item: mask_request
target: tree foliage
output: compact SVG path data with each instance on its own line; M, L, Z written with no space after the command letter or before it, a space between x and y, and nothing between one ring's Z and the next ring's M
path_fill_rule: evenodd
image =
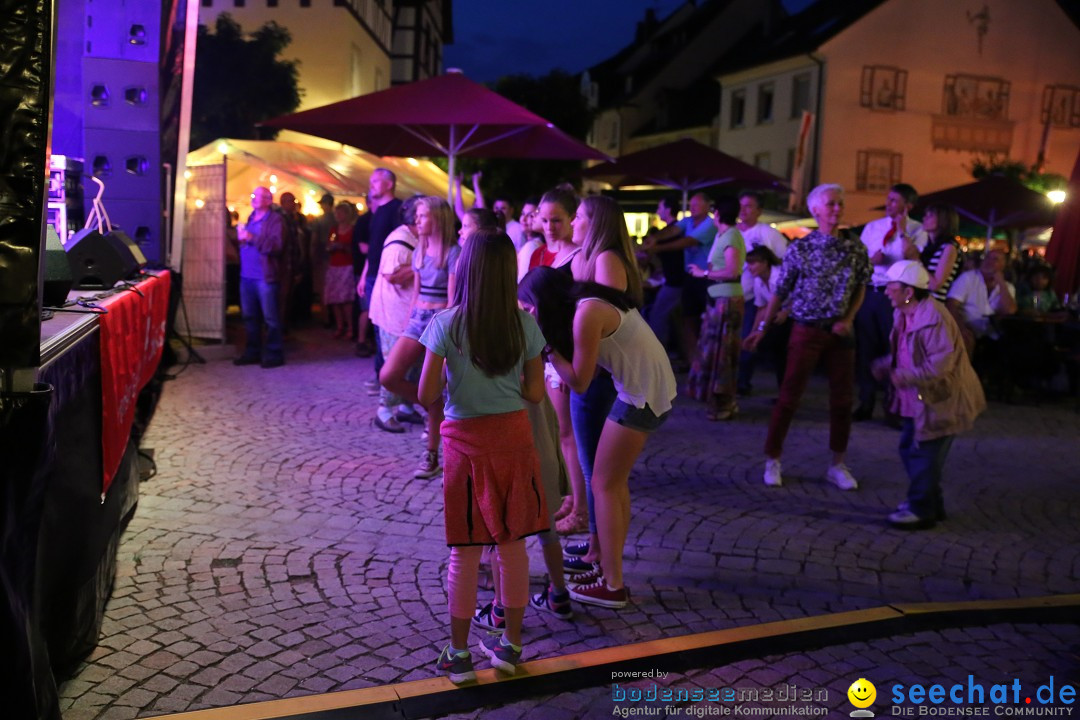
M504 76L495 82L491 89L552 123L571 136L584 140L591 126L592 115L581 92L578 77L561 70L555 70L543 76L520 74ZM459 162L460 171L467 174L477 170L483 171L482 188L489 204L496 195L505 195L519 203L528 196L539 195L561 182L568 181L578 185L581 162L510 159L465 159Z
M216 18L214 33L205 26L199 26L198 32L192 115L191 148L198 148L220 137L247 139L274 139L278 130L255 127L261 121L296 110L300 103L302 93L298 86L298 62L280 59L279 55L292 41L288 30L272 21L245 36L239 24L226 12Z
M1021 161L1011 159L996 153L990 153L985 155L975 157L969 169L973 178L980 179L994 175L1000 175L1041 193L1057 189L1064 189L1067 184L1066 178L1059 174L1041 172L1037 165L1028 165Z

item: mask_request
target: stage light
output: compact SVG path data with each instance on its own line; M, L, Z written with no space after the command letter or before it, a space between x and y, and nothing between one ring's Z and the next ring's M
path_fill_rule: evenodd
M201 198L197 198L194 203L196 208L198 209L202 209L205 205L205 201Z
M276 174L271 174L270 176L270 180L271 184L276 185L278 181L278 178Z
M276 185L272 185L268 188L272 196L277 194L277 189Z
M220 142L216 147L218 152L223 155L228 154L229 148L228 144L224 142Z
M1067 196L1065 190L1053 190L1046 193L1047 197L1054 203L1057 204L1064 202Z
M419 163L415 158L409 157L410 158L406 158L406 160L410 165L414 167L418 167Z

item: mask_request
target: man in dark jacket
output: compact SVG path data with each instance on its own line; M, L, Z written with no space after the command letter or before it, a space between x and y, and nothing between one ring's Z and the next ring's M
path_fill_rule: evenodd
M282 327L278 301L280 286L280 258L283 247L284 226L282 216L272 208L273 196L266 187L256 187L251 196L252 211L246 223L239 226L237 232L240 249L240 276L241 308L246 331L246 345L243 354L234 360L235 365L261 364L264 369L284 365ZM262 340L262 327L265 322L267 330L264 348Z

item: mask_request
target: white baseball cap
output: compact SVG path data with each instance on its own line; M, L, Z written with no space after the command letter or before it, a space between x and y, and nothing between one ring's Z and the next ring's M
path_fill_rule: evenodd
M888 269L886 275L888 281L899 282L915 288L928 289L929 283L929 276L921 262L913 260L901 260L891 265Z

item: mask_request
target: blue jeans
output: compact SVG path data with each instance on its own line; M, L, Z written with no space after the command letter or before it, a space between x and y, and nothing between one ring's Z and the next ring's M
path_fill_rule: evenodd
M279 284L266 282L258 279L240 278L240 295L242 315L246 331L246 346L242 356L249 358L260 358L264 361L283 359L283 350L282 327L278 307ZM262 340L262 326L265 322L267 329L264 349Z
M749 390L752 386L752 379L756 363L756 353L742 350L739 356L737 372L737 387L739 391ZM741 339L745 339L754 329L755 325L757 307L750 298L744 302L744 313L741 331Z
M941 484L944 465L955 436L946 436L924 441L916 441L914 422L911 418L903 418L899 450L901 458L909 477L908 504L911 512L923 519L937 519L944 513L944 505Z
M385 362L385 356L382 348L382 344L379 340L380 336L380 332L379 327L373 324L376 340L375 344L374 365L375 376L377 379ZM369 277L365 279L365 290L364 309L369 309L375 283L378 275L373 276L369 272ZM360 342L363 342L364 338L359 338Z
M648 312L647 323L662 344L666 347L674 347L681 350L677 342L672 342L678 340L678 331L673 335L670 328L672 315L676 313L682 302L682 287L670 287L665 284L659 288L653 303ZM676 322L681 322L681 312L676 317Z
M890 352L890 334L893 327L893 309L891 303L885 294L868 285L863 303L857 312L854 321L856 349L856 360L855 377L858 388L858 406L870 411L874 408L877 391L884 388L882 384L874 378L870 368L872 361Z
M577 446L579 460L585 481L588 508L590 532L595 534L597 529L593 496L591 490L591 483L597 450L604 424L616 399L617 394L610 373L597 366L596 376L584 393L570 392L570 407L573 430Z

